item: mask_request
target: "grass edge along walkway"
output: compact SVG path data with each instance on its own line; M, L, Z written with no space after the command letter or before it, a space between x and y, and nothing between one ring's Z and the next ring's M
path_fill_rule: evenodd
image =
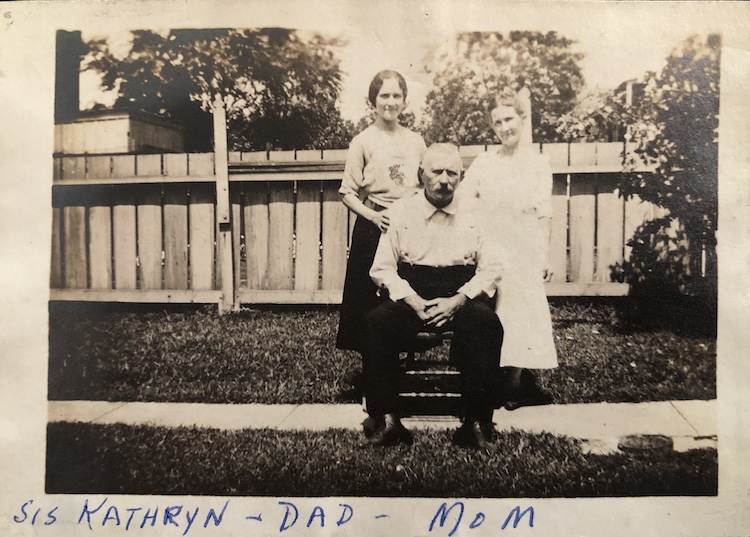
M414 445L379 449L362 448L359 431L336 429L324 431L284 431L264 429L223 430L191 427L165 427L121 424L51 423L47 429L46 493L162 494L240 496L324 496L510 498L594 497L611 496L716 496L718 489L718 469L717 450L696 448L686 452L644 451L606 454L584 453L578 440L546 433L534 434L518 431L500 432L490 454L451 446L449 430L416 431Z
M699 447L716 447L716 400L704 401L696 400L638 403L597 403L525 407L512 412L501 410L495 411L494 420L499 431L517 430L533 433L550 433L585 440L595 449L605 452L616 446L617 439L631 434L658 434L673 438L677 451ZM358 430L365 415L360 404L326 404L294 405L159 403L80 401L49 401L48 406L48 422L79 422L105 424L147 425L169 427L198 427L224 430L263 429L322 432L331 429ZM448 417L414 417L404 420L408 428L419 430L456 428L459 423L457 419Z

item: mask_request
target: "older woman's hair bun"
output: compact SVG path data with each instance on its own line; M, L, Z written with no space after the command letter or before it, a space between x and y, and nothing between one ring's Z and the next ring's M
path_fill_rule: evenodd
M523 118L526 118L527 114L527 108L524 98L510 86L506 86L489 97L487 105L487 113L489 114L494 110L500 106L509 106L513 107L518 115Z

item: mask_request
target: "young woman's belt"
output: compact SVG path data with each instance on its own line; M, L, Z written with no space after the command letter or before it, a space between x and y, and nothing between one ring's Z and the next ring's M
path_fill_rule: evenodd
M388 207L383 206L376 202L375 202L369 198L366 198L363 203L368 208L379 212L386 209Z

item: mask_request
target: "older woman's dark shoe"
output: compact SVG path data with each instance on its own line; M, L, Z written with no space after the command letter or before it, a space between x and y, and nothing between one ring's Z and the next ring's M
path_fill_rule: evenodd
M551 395L543 391L537 384L536 378L532 372L528 370L523 370L521 374L520 385L515 387L509 386L505 387L505 400L503 405L506 410L512 411L524 406L533 406L548 405L553 403L553 399Z
M489 422L486 423L477 421L465 421L462 425L453 435L453 443L459 446L472 448L487 452L493 451L491 442L494 440L495 432L493 424Z

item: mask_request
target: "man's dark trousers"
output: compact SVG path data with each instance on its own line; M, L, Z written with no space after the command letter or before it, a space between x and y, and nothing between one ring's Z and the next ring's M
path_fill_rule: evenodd
M451 355L461 373L462 385L462 407L465 420L485 422L491 421L499 372L499 356L503 335L502 325L494 311L492 300L483 294L478 297L467 301L441 330L452 330L455 334L452 342ZM366 316L368 342L364 354L365 391L368 414L376 418L388 413L399 414L398 389L402 373L399 363L398 353L413 346L416 333L428 329L411 307L402 301L396 302L386 300ZM413 288L415 282L409 281Z

